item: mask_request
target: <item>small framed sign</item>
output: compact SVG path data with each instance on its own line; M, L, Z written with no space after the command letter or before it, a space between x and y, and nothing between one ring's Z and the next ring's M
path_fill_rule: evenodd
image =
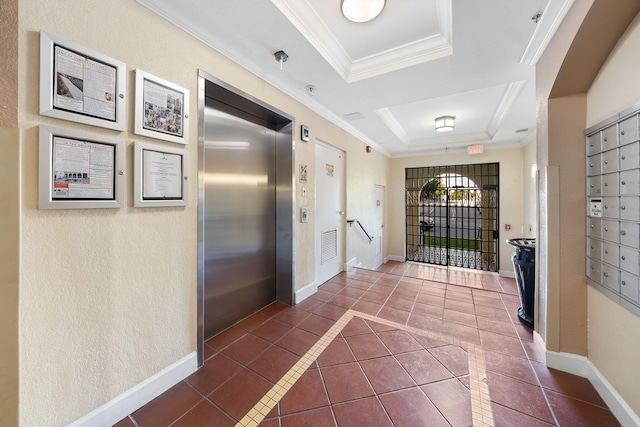
M187 184L188 176L187 170L188 166L188 154L186 150L167 147L151 144L136 142L134 148L134 207L143 207L186 206L188 201L188 188Z
M122 208L124 198L124 140L77 131L40 126L39 133L39 209L113 208Z
M140 70L136 70L135 120L134 132L139 135L147 136L176 143L188 144L189 94L189 90L152 75Z
M125 130L125 119L126 67L124 63L74 43L40 31L40 114L46 116L78 122L121 131Z
M301 125L301 140L305 142L308 142L309 140L309 130L308 126L305 125Z
M299 167L299 178L300 182L307 182L307 165L304 164L300 164Z

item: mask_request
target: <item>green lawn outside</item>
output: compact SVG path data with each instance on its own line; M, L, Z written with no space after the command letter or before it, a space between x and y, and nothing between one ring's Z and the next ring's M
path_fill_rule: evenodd
M449 246L452 248L464 249L477 250L481 250L481 242L478 240L461 239L455 238L449 238ZM447 241L446 237L430 236L423 236L423 245L446 247L447 245Z

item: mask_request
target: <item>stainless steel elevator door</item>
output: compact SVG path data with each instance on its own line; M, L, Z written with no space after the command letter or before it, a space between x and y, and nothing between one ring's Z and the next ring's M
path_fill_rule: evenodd
M276 291L275 278L276 249L275 196L275 130L218 110L214 101L208 99L205 107L204 152L204 338L212 336L275 300Z

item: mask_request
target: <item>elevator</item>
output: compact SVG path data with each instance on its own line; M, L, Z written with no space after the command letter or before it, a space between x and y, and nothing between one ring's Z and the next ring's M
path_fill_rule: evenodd
M292 119L201 71L199 83L199 145L198 149L199 173L199 227L198 306L199 360L204 341L275 301L291 304L293 300L294 260L293 230L294 220L293 191L293 124Z

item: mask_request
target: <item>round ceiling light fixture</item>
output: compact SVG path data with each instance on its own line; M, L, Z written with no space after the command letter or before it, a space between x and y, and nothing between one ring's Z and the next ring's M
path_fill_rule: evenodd
M341 11L345 18L355 23L362 23L370 21L377 17L381 13L385 6L387 0L341 0Z
M454 130L456 116L442 116L435 119L435 130L439 132L446 132Z

